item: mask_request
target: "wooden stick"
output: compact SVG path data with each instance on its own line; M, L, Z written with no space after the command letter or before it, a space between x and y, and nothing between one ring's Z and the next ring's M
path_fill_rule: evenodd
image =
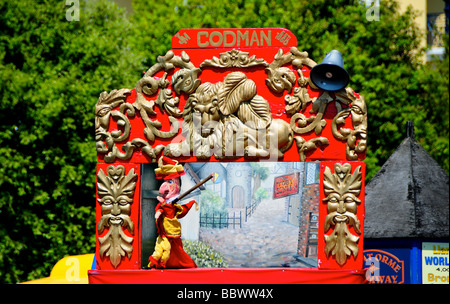
M205 183L214 177L215 173L211 173L209 176L194 186L182 194L176 199L171 203L174 203L181 200L186 196Z

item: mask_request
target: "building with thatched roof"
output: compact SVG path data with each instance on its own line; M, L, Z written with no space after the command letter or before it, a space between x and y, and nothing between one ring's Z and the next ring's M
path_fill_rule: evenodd
M436 162L415 139L413 124L409 122L407 126L407 136L378 172L366 186L365 206L366 210L364 239L365 243L365 254L368 268L370 265L367 253L371 252L373 257L378 253L380 258L391 265L404 263L403 276L398 267L397 272L392 269L385 271L399 276L389 278L388 283L425 283L430 277L436 283L441 283L441 279L434 280L439 273L429 274L427 269L436 260L435 266L445 266L447 270L444 274L448 284L448 253L449 227L449 176ZM437 259L431 258L425 261L425 257L429 250L438 252ZM377 268L390 268L382 263ZM441 248L446 249L446 255L444 250L440 252Z

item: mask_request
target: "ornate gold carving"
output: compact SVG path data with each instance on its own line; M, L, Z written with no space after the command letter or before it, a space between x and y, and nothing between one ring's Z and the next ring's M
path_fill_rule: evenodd
M325 235L325 253L328 258L331 255L335 256L338 264L342 265L346 263L347 257L353 254L355 258L358 254L358 247L357 243L360 237L354 235L349 231L349 227L353 227L355 232L360 235L360 222L356 215L357 211L357 204L361 203L357 196L361 193L362 180L362 174L360 171L361 166L358 166L351 174L351 165L348 163L343 164L336 163L333 175L329 167L325 167L323 185L324 192L327 197L322 201L327 202L327 207L328 213L324 222L324 232L327 233L330 229L334 229L330 235Z
M320 137L314 138L308 141L306 141L303 137L299 136L295 136L294 139L296 143L300 157L300 161L304 162L306 159L305 152L312 150L314 150L319 146L325 146L329 144L328 138L324 137Z
M311 87L312 85L309 79L303 75L302 69L305 64L311 68L317 63L310 59L307 52L301 52L293 46L288 53L284 54L280 48L273 61L266 70L268 77L265 84L273 91L279 94L285 90L290 93L295 84L296 78L294 73L290 68L283 66L289 63L296 67L299 77L297 82L299 86L294 89L293 95L285 95L286 107L286 113L292 115L290 125L291 129L297 134L304 134L314 130L317 135L321 133L327 122L323 118L327 104L333 100L326 91L318 98L312 99L309 95L307 88L308 83ZM297 146L301 162L306 160L305 152L316 149L319 146L329 145L328 139L324 137L315 138L307 141L301 136L294 137ZM313 102L313 107L310 113L318 113L317 116L312 115L308 117L298 111L304 111L310 102Z
M142 148L142 151L150 157L154 161L163 148L161 145L152 148L149 143L144 140L138 138L124 144L121 148L126 152L122 152L117 148L116 143L126 140L130 136L131 125L128 117L135 117L135 107L129 103L125 103L126 96L131 93L129 89L122 89L120 90L114 90L109 93L105 92L101 93L95 109L95 126L96 148L98 153L105 154L104 159L107 162L114 162L116 158L126 160L130 159L133 153L136 148ZM116 130L109 132L110 122L111 117L117 121L117 125L124 130ZM120 105L119 110L111 110Z
M259 65L268 66L268 63L263 59L257 59L255 55L249 57L249 53L234 49L233 50L221 53L220 54L220 58L214 57L210 60L205 60L200 64L200 68L209 67L217 67L221 68L238 67L243 68L257 66Z
M130 93L130 90L126 89L119 90L114 90L109 93L105 92L101 93L99 98L95 107L95 135L97 143L97 152L104 152L110 150L112 144L116 141L120 141L128 137L130 132L130 126L129 122L124 116L123 112L126 108L130 110L132 115L134 115L133 109L126 106L122 106L126 98ZM123 132L118 131L110 133L108 132L111 116L117 120L120 120L120 124L125 128ZM112 111L112 109L120 105L122 110L123 111ZM106 140L106 145L102 142Z
M290 147L293 141L292 132L285 121L278 119L272 119L269 103L256 93L256 85L253 80L247 78L245 74L240 72L232 72L225 77L223 82L213 84L208 82L200 85L194 93L189 96L183 112L183 128L182 135L187 139L182 142L167 145L164 152L166 156L175 157L193 154L201 159L206 159L213 155L218 158L243 156L250 157L282 157L284 152Z
M288 53L284 54L281 48L275 56L273 61L266 70L268 77L266 80L266 85L272 90L277 93L280 93L286 90L290 93L295 83L296 78L291 69L283 66L289 63L297 67L297 72L299 73L300 77L298 81L300 86L299 90L297 90L297 94L299 97L308 92L303 92L302 88L306 89L306 84L309 83L309 79L305 78L301 70L304 64L310 67L314 67L317 63L310 59L307 52L300 52L296 47L292 47Z
M346 152L348 160L356 160L358 157L357 153L362 153L366 151L367 145L367 109L365 101L362 96L357 97L352 89L349 87L336 93L336 99L342 102L350 105L350 107L339 112L333 119L331 127L333 135L340 140L347 140ZM343 128L338 129L338 125L345 123L345 119L351 114L353 129Z
M106 256L110 257L111 264L116 268L120 264L122 257L126 256L130 258L133 250L132 243L134 238L125 234L124 229L127 229L131 235L134 235L134 224L130 217L130 206L133 202L133 198L138 175L134 173L134 169L131 169L126 176L124 166L119 165L118 167L112 166L107 167L106 174L100 169L97 175L98 201L101 205L101 217L98 223L98 233L102 234L105 228L109 227L108 232L103 236L98 238L99 242L99 253L101 260Z
M308 77L304 77L305 66L311 68L317 64L308 57L308 52L301 52L293 46L286 54L280 49L270 64L254 55L234 49L220 54L220 58L216 57L203 61L198 69L192 64L186 52L181 52L180 56L176 56L173 51L169 51L163 56L159 56L156 64L149 69L136 85L136 101L132 104L124 102L130 91L125 89L102 93L96 106L96 143L98 153L103 154L105 162L113 162L116 158L127 160L131 158L135 150L139 148L154 162L159 154L167 148L166 154L176 157L193 155L205 159L213 155L218 158L244 156L249 157L269 157L275 153L280 158L295 140L301 161L306 159L305 153L329 144L329 140L323 136L306 141L301 135L313 132L319 137L326 126L325 112L329 103L334 101L338 112L331 125L333 137L347 142L347 159L354 160L366 150L367 124L366 106L363 98L358 96L350 88L331 94L325 91L318 97L311 98L308 92L309 88L316 88ZM272 119L269 102L256 93L256 83L240 72L229 73L222 82L201 84L199 77L202 67L253 67L264 66L268 77L265 81L268 88L278 95L287 90L285 110L290 117L290 125L279 119ZM144 138L136 138L123 144L129 138L131 125L129 119L135 117L137 112L144 124ZM156 118L155 105L166 114L171 126L169 130L163 130L159 119L165 119L163 114ZM173 144L166 146L161 145L151 146L157 138L172 139ZM354 130L340 127L351 114ZM184 109L179 108L179 96L184 93L188 96ZM110 118L116 119L119 130L108 131ZM179 118L183 119L181 136L187 140L177 144L180 125ZM171 70L177 68L169 81L167 77ZM304 112L312 102L312 108L308 115ZM154 76L160 71L164 71L162 78ZM115 146L122 143L122 151ZM294 71L286 65L293 65ZM119 106L118 110L111 110Z
M163 70L167 71L176 67L183 68L174 74L171 81L175 91L179 94L183 92L189 94L197 88L201 81L197 77L201 69L196 69L185 52L182 52L181 56L175 56L172 50L164 56L158 56L158 63L148 70L136 85L136 101L132 104L124 103L126 96L131 91L125 89L113 91L109 94L105 92L101 94L96 106L96 140L97 152L105 155L105 162L113 162L117 158L125 160L130 159L135 149L140 148L154 162L164 148L163 144L153 148L150 144L157 138L171 138L179 133L179 123L176 117L183 115L178 108L179 97L172 97L172 92L168 87L170 82L166 79L167 73L161 78L153 77L158 71ZM145 125L144 134L148 142L138 137L122 145L123 153L117 148L116 143L128 139L130 132L130 123L127 117L134 117L137 109ZM168 114L172 129L168 131L161 131L162 122L150 118L156 116L154 109L155 104L164 112ZM110 116L117 119L118 126L124 128L123 132L118 131L108 132ZM157 94L155 101L148 98ZM120 105L119 111L110 111ZM129 115L125 117L125 111Z
M312 131L319 136L326 125L325 119L323 119L327 106L330 102L334 101L338 112L333 121L332 128L333 135L338 139L347 141L347 159L354 160L358 158L357 153L362 153L366 150L367 124L366 106L363 97L356 98L355 94L351 88L335 93L335 98L331 97L329 93L325 91L317 98L312 99L308 93L307 86L317 89L309 79L303 75L302 69L304 65L314 67L317 63L308 58L308 52L301 52L293 46L288 53L284 54L280 48L273 61L266 70L268 77L265 84L273 91L279 94L285 90L290 93L295 84L296 77L293 71L283 65L290 64L297 67L298 79L298 87L295 87L293 95L285 95L286 107L286 113L292 115L290 123L291 129L297 134L305 134ZM302 137L296 136L295 139L301 160L305 159L305 152L316 148L321 145L326 145L329 143L328 139L321 137L306 142ZM344 123L349 114L352 114L352 119L354 130L346 129L342 128L338 131L338 125ZM308 117L302 113L311 102L313 103L310 113L315 114ZM349 105L351 103L350 108L343 109L342 105Z
M201 81L197 77L200 69L195 68L186 52L182 51L181 56L177 56L170 50L163 56L158 56L158 63L151 67L139 81L136 86L137 99L134 105L136 109L140 111L141 118L146 126L144 133L146 137L150 142L154 142L156 137L163 138L171 138L178 134L179 130L179 121L174 117L180 117L181 113L178 107L179 97L173 97L172 91L168 88L170 82L166 79L167 73L165 73L162 79L157 79L154 75L161 70L168 71L177 67L182 68L172 77L172 84L177 94L184 92L189 94L197 88ZM154 109L155 102L163 112L164 111L168 114L172 129L166 132L160 130L162 124L157 120L151 120L150 116L156 116ZM159 91L159 92L156 100L147 100L144 95L150 97Z
M304 114L300 113L295 113L291 118L290 125L293 131L297 134L305 134L314 130L315 134L318 135L322 132L323 128L326 126L326 122L323 118L327 105L334 99L329 96L328 92L324 92L319 98L314 98L313 106L310 112L315 113L315 112L319 113L316 116L312 115L307 118ZM318 137L307 141L301 136L294 137L297 146L301 162L306 160L305 152L312 150L315 150L319 146L325 146L329 144L328 138L323 137Z
M95 108L95 126L96 148L98 153L107 153L106 158L109 159L115 159L115 157L126 157L122 154L118 150L115 144L117 142L123 141L129 137L131 126L129 120L125 115L125 111L128 111L128 115L132 117L135 115L134 108L127 103L124 103L126 97L131 91L127 89L123 89L119 90L114 90L109 93L105 92L101 93ZM118 126L122 126L123 130L118 130L109 132L110 120L111 117L117 121ZM112 111L112 109L120 105L119 111Z

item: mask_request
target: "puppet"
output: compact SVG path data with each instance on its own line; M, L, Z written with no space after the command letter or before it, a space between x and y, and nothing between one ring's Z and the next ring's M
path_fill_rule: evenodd
M183 206L177 203L180 199L181 182L180 177L185 174L183 167L178 162L164 156L158 160L158 167L155 171L156 178L165 180L159 189L160 196L157 197L158 203L155 209L155 217L158 235L154 252L149 258L149 262L148 267L163 268L197 268L197 266L188 254L184 251L181 238L181 225L178 219L184 217L189 211L193 205L198 203L193 200Z

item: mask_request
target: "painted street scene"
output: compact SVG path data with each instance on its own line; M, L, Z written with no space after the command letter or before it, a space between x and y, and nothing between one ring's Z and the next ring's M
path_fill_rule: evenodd
M184 239L203 242L222 255L226 260L228 267L316 267L317 233L318 180L319 163L286 162L248 163L198 163L185 165L187 174L183 178L183 184L189 179L200 180L212 172L218 173L216 183L208 182L203 190L199 191L195 199L200 202L200 210L187 216L182 222Z

